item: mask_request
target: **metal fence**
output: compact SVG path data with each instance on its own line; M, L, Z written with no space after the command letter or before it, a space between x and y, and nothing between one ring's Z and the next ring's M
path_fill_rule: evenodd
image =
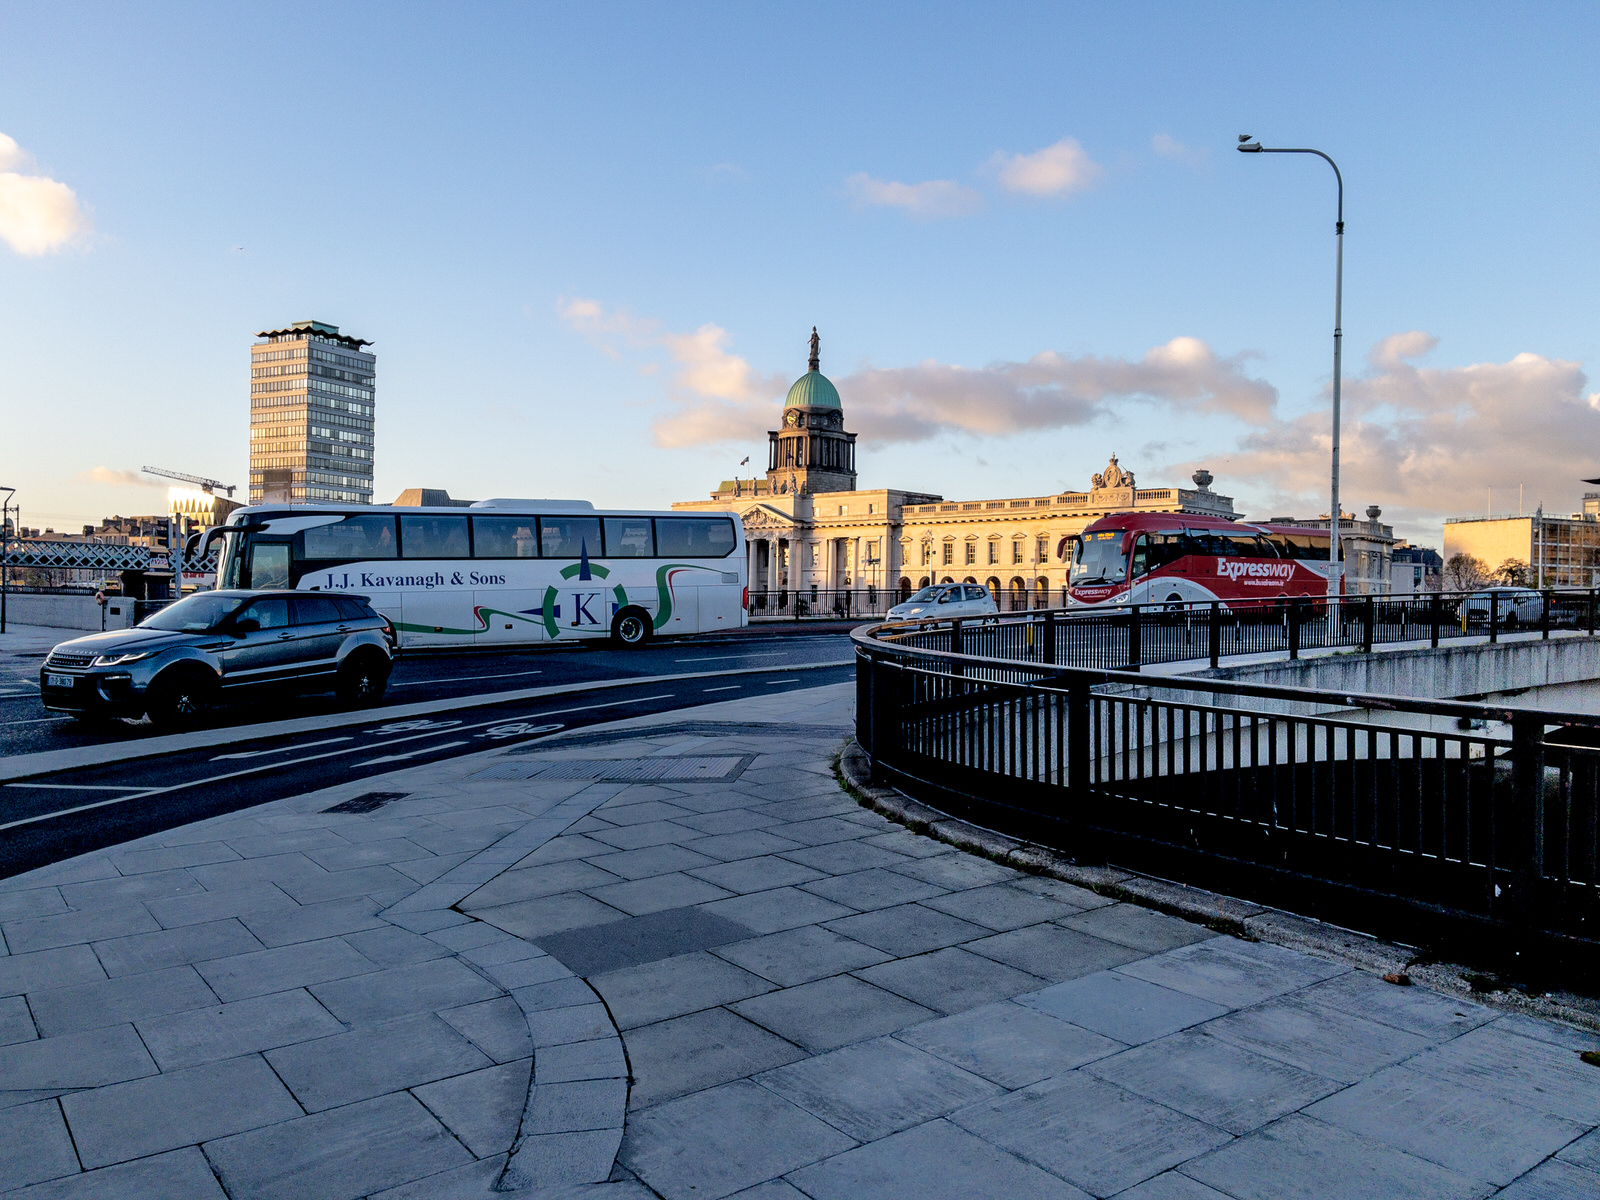
M1408 942L1446 946L1515 968L1600 987L1600 717L1476 704L1351 695L1187 677L1159 677L951 649L912 645L883 628L857 630L858 740L878 771L941 807L1091 861L1106 861L1252 898ZM1021 637L1033 621L992 627L995 639ZM1362 715L1363 704L1384 711L1382 722Z
M1545 638L1560 630L1594 635L1600 614L1600 594L1592 590L1535 592L1518 608L1483 602L1481 593L1442 593L1398 598L1368 596L1122 606L1106 609L1049 610L955 622L909 622L885 630L883 636L911 647L949 649L989 658L1115 669L1136 669L1142 665L1206 659L1215 667L1223 656L1278 653L1295 660L1306 650L1337 648L1370 651L1374 646L1410 642L1436 646L1453 639L1486 637L1494 643L1507 634L1538 632Z

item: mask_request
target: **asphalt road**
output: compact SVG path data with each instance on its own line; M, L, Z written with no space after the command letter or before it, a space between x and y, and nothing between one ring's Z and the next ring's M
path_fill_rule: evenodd
M647 677L616 688L454 709L438 716L385 720L382 707L371 710L372 721L49 774L0 785L0 879L98 848L286 796L602 722L844 681L853 677L849 666L793 672L780 665L759 673L667 681L649 676L766 665L755 653L817 661L843 657L844 639L836 635L822 641L794 640L782 649L764 639L736 659L718 656L747 646L747 642L666 646L625 666ZM452 673L446 660L420 665L427 678L416 681L420 696L454 694L431 689L492 682L474 678L516 668L502 659L462 661L457 655ZM551 654L530 656L541 670L603 669L601 659ZM543 675L511 679L512 685L543 686L553 681ZM276 712L275 717L311 715L298 704L292 714ZM570 656L575 665L557 668Z
M582 682L841 660L851 656L847 626L760 626L734 632L658 641L639 651L614 649L606 642L568 643L519 651L478 651L404 654L396 663L386 702L403 703ZM90 726L44 709L38 697L38 672L44 653L31 656L9 654L0 659L0 757L148 737L156 733L147 721L117 721ZM292 697L274 696L228 706L209 716L208 726L233 726L340 710L332 695Z

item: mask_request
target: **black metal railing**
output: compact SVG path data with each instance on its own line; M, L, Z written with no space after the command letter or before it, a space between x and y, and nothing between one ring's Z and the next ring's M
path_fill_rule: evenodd
M1486 603L1482 593L1439 593L1401 597L1366 596L1120 606L1091 609L1044 610L959 621L907 622L885 630L882 636L912 647L951 649L952 636L963 652L990 658L1115 669L1136 669L1142 665L1208 659L1213 667L1227 656L1278 654L1294 660L1307 650L1338 648L1370 651L1377 645L1412 643L1434 646L1453 639L1487 637L1492 643L1513 634L1577 632L1593 636L1600 613L1600 593L1591 590L1531 592L1521 604Z
M1600 716L1447 701L1356 695L1181 676L1162 677L973 651L964 630L946 630L944 647L915 646L892 626L856 630L858 740L878 771L941 807L1091 861L1106 861L1240 895L1407 942L1450 945L1524 971L1538 969L1594 988L1600 981ZM1041 623L1017 622L1025 632L992 626L995 639L1041 635Z

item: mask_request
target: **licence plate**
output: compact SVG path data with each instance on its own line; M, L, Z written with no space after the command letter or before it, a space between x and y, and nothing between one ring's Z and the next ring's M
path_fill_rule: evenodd
M74 686L75 682L74 676L54 674L46 674L46 685L50 687L71 688Z

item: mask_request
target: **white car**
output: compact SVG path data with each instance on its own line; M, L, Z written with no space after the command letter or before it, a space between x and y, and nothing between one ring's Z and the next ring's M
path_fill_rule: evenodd
M1490 605L1494 605L1500 626L1538 625L1543 612L1543 597L1539 591L1522 587L1506 586L1487 588L1472 595L1462 602L1464 614L1469 622L1487 624L1490 619Z
M988 589L980 585L952 583L933 585L923 588L906 601L891 608L886 615L888 620L944 620L994 616L999 611Z

